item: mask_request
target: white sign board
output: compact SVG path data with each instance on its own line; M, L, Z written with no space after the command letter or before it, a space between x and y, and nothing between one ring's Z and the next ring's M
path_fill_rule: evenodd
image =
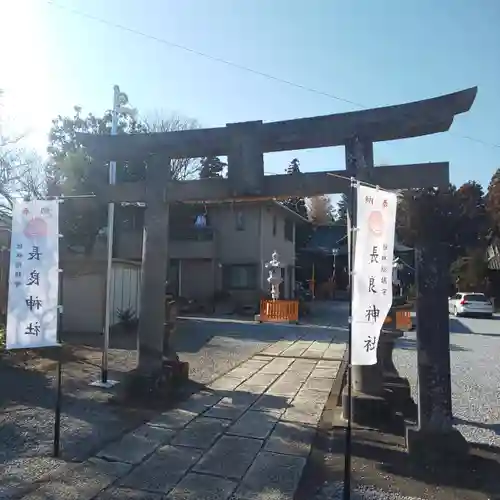
M392 280L397 198L397 194L362 186L357 186L357 226L354 254L353 272L352 309L352 365L372 365L377 363L377 348L381 330L392 303Z
M59 345L57 337L59 290L59 207L57 201L36 200L28 202L18 202L14 205L12 225L8 304L7 312L6 349L50 347Z

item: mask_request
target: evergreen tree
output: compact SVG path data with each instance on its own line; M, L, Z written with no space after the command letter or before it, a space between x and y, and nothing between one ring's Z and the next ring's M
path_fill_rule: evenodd
M282 203L286 206L297 213L304 218L307 218L308 214L305 199L304 197L291 197ZM300 167L300 163L298 159L294 158L290 163L286 169L286 173L290 175L301 175Z

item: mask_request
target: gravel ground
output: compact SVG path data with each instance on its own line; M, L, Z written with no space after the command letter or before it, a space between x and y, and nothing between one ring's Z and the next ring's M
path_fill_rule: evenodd
M451 365L453 408L457 428L469 442L485 444L500 447L500 320L500 316L494 319L450 318ZM415 333L409 333L398 343L394 356L395 363L402 376L407 377L411 383L413 396L416 401L417 394L417 367Z
M403 496L395 493L389 493L373 488L363 486L359 486L351 490L351 500L421 500L414 497ZM314 500L334 500L343 498L343 482L336 482L338 483L329 484L324 486Z

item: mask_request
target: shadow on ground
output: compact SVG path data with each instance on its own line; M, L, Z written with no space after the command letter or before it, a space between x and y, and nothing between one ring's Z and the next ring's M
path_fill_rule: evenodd
M180 352L195 353L201 350L213 337L236 338L242 341L270 343L283 339L293 339L305 336L312 341L320 341L330 339L335 332L334 343L342 343L347 341L348 335L346 323L341 317L338 325L317 325L309 323L294 325L268 323L264 324L248 321L214 318L198 318L192 317L179 320L176 327L176 331L172 338L175 349ZM67 344L82 346L98 350L102 349L103 341L102 333L66 333L63 339ZM110 336L110 348L131 351L137 351L137 335L135 331L121 331L115 334L112 332Z
M359 428L354 425L352 439L352 469L353 487L374 487L384 492L431 500L488 500L500 494L500 449L483 445L472 445L468 457L459 462L452 457L437 464L430 462L425 463L408 455L405 444L404 431L406 423L416 422L417 407L414 403L405 405L393 401L393 419L383 427L377 429ZM343 480L345 445L345 427L336 425L330 433L329 440L325 440L324 465L329 483L339 482ZM332 447L330 452L326 446Z
M197 433L189 425L174 436L169 436L163 443L157 443L160 447L129 473L117 479L112 472L108 474L107 467L115 461L114 454L118 451L127 453L128 449L122 445L111 445L103 451L104 460L95 467L95 476L99 482L104 475L108 477L107 483L115 483L96 497L97 499L124 498L135 498L139 490L152 492L151 497L167 493L181 478L181 474L177 477L175 471L165 471L166 455L172 450L161 446L172 445L187 446L199 448L201 443L207 450L212 446L209 459L204 461L208 473L224 476L229 469L238 468L238 455L241 460L241 451L228 447L229 443L222 440L234 440L234 447L241 446L238 442L238 437L226 435L221 439L221 434L204 438L212 441L194 444L193 437ZM181 402L176 406L187 410L198 411L206 410L205 416L236 420L246 409L250 403L255 404L262 418L259 427L265 427L267 423L271 429L276 424L277 416L272 416L275 410L286 410L294 405L288 403L288 398L276 395L263 395L245 391L212 390L205 387L198 387L199 391L189 400ZM267 481L268 471L262 469L262 463L255 462L247 472L249 478L245 485L244 494L253 498L261 495L265 498L270 498L280 494L279 498L289 498L293 492L290 483L278 481L271 471ZM42 488L40 497L48 499L59 499L66 488L68 498L77 483L82 498L86 488L96 487L69 472L57 478L57 494L52 487L46 490L49 481L43 478L32 486ZM291 428L282 430L282 438L292 437L296 446L308 446L316 426L296 424L287 421L283 425ZM207 493L202 489L206 484L191 484L188 492L182 492L190 498L205 498ZM135 436L147 440L148 436L143 427L137 429ZM150 422L155 427L162 427L162 416ZM218 402L212 407L204 406L211 397ZM233 425L226 419L226 427L222 431L222 435ZM240 430L245 434L250 428L240 425ZM243 463L240 467L244 473L248 466ZM99 492L98 487L93 496ZM196 449L192 453L200 453Z
M500 423L495 423L485 424L485 423L455 418L454 420L454 424L459 425L465 425L492 431L500 436Z
M409 350L417 350L417 340L413 338L403 337L398 339L396 345L396 349ZM469 351L471 350L458 345L450 343L450 351L463 352Z

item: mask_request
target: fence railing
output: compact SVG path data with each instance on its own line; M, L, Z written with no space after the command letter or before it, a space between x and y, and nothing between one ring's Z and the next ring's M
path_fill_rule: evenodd
M260 322L298 322L299 318L299 302L294 300L261 300L260 307Z
M384 326L395 329L405 331L410 330L412 327L411 311L408 309L402 309L400 310L394 310L390 311L384 321Z
M213 240L214 236L214 229L210 227L172 227L170 231L170 239L174 241L209 241Z

